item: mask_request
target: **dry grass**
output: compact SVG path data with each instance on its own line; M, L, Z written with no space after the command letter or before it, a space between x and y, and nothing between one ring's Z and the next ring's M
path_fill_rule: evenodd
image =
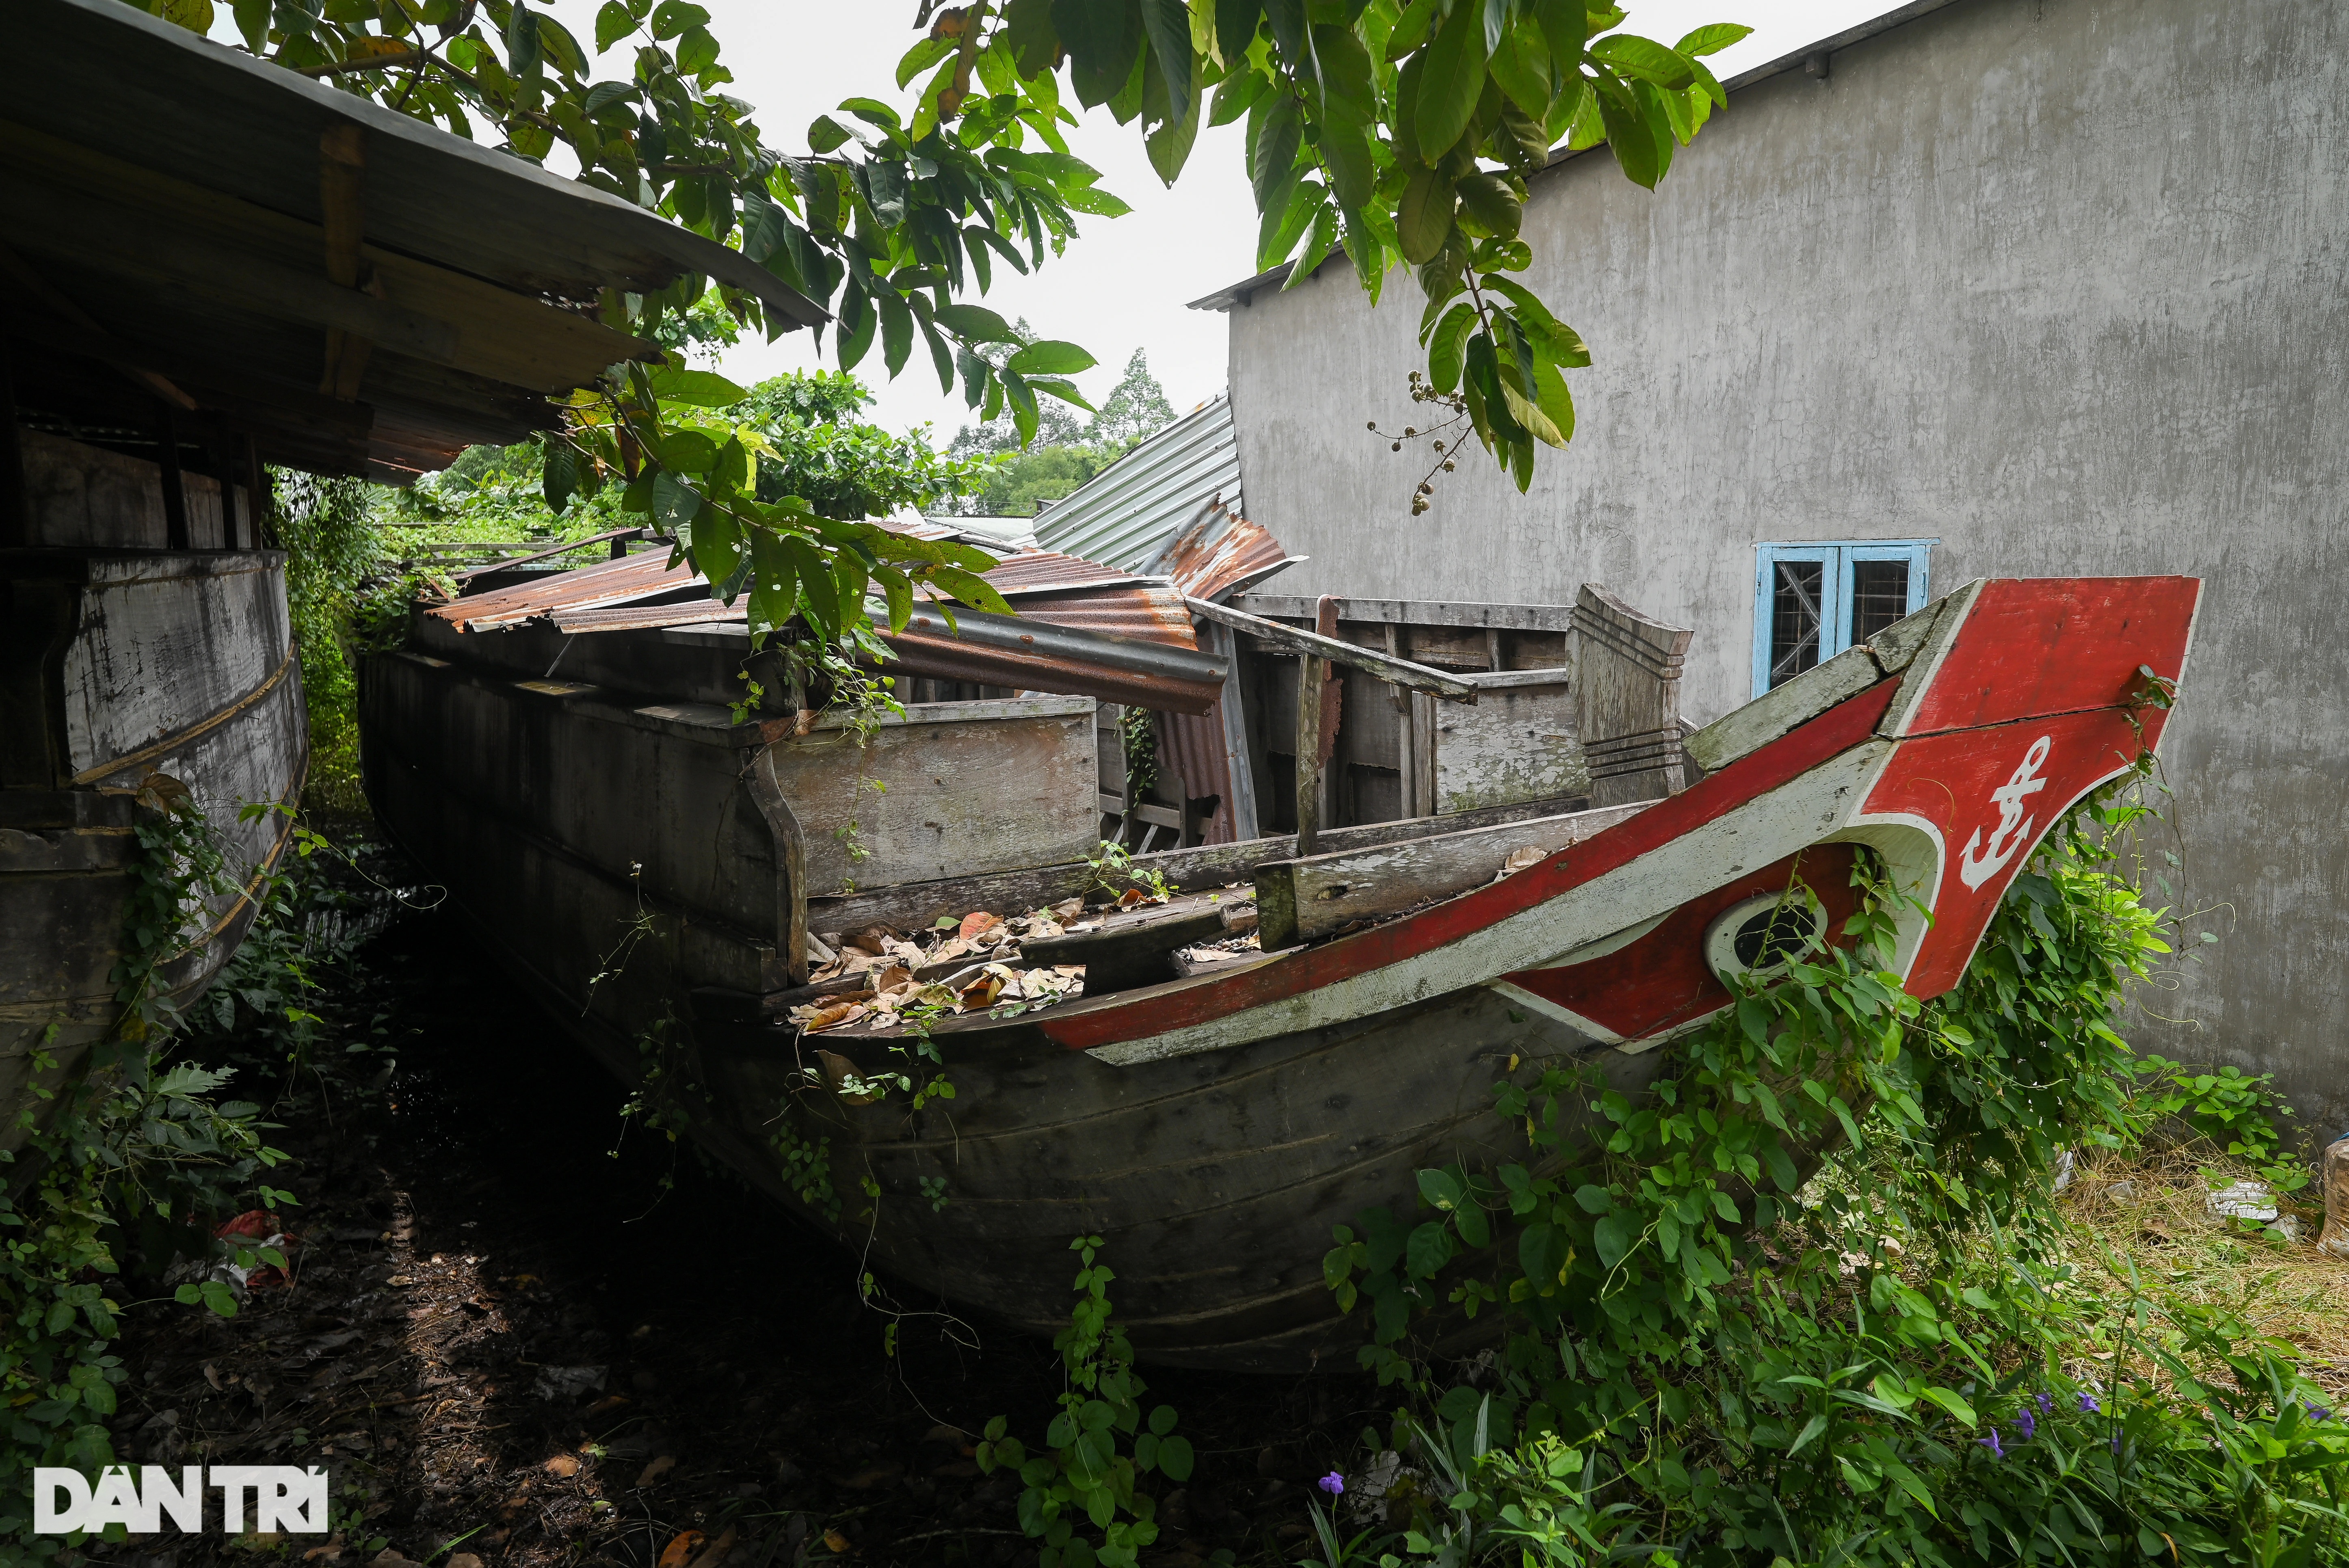
M2302 1235L2296 1243L2284 1243L2209 1214L2206 1200L2212 1188L2253 1176L2252 1171L2200 1142L2085 1160L2061 1201L2064 1213L2083 1233L2075 1261L2091 1275L2108 1270L2102 1254L2116 1253L2134 1267L2143 1284L2192 1302L2228 1309L2265 1336L2292 1343L2307 1353L2309 1376L2349 1406L2349 1261L2321 1254L2313 1245L2323 1218L2320 1208L2286 1204L2285 1213L2298 1213Z

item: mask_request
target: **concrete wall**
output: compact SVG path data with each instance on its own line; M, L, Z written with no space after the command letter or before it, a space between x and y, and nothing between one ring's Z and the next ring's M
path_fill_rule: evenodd
M1693 628L1683 708L1702 723L1749 696L1754 541L1932 537L1935 591L1985 574L2192 573L2209 580L2181 711L2164 748L2187 863L2181 903L2219 905L2223 936L2155 1007L2186 1025L2139 1019L2139 1041L2178 1055L2274 1069L2320 1134L2349 1125L2349 634L2341 624L2349 548L2340 526L2349 483L2349 9L2314 0L1961 0L1836 53L1825 81L1791 71L1744 87L1651 196L1594 152L1541 176L1527 217L1538 291L1588 338L1596 366L1572 376L1581 432L1566 452L1545 451L1524 497L1474 448L1421 519L1407 514L1424 457L1391 454L1363 426L1427 422L1403 394L1423 297L1402 273L1375 313L1342 266L1231 311L1231 381L1251 515L1311 563L1282 578L1282 592L1563 603L1587 579Z

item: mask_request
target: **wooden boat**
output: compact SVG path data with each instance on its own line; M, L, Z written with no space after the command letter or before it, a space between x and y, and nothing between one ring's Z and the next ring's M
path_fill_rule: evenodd
M1671 747L1670 681L1688 638L1586 588L1575 667L1595 779L1654 781L1633 798L1546 814L1538 806L1326 830L1310 856L1282 837L1143 857L1182 896L1026 944L1025 965L1086 965L1081 998L946 1017L926 1027L957 1092L920 1108L860 1091L907 1060L913 1027L876 1013L807 1036L774 1014L812 993L787 984L802 930L923 929L944 916L1029 910L1081 894L1099 876L1072 851L1090 829L1051 818L1056 726L1091 737L1088 716L1031 697L996 716L926 717L952 745L874 755L913 791L913 814L980 803L989 822L965 872L810 899L812 832L794 820L824 775L792 725L739 724L707 700L646 704L600 687L502 676L450 634L368 671L368 781L380 815L476 918L502 957L616 1072L636 1075L650 1038L693 1095L692 1135L748 1178L902 1279L1041 1333L1065 1314L1068 1237L1100 1233L1120 1274L1119 1309L1140 1351L1167 1364L1293 1370L1356 1343L1319 1275L1330 1229L1371 1205L1407 1202L1419 1167L1507 1155L1514 1134L1489 1111L1495 1081L1565 1056L1590 1061L1637 1100L1683 1033L1728 1003L1720 974L1767 959L1768 913L1797 868L1835 917L1854 856L1869 850L1920 906L1901 914L1897 967L1920 997L1956 983L2002 893L2048 826L2158 740L2188 645L2200 584L2188 578L1977 581ZM1227 911L1251 895L1262 952L1199 968L1173 955L1238 925ZM988 769L983 724L1043 761L1018 789ZM1350 650L1383 680L1419 681L1430 671ZM552 630L499 659L519 672L560 642ZM611 958L641 910L643 958Z
M187 945L157 973L154 996L181 1006L200 993L235 949L254 914L251 886L274 861L291 827L285 817L239 820L244 803L294 803L308 758L305 717L287 618L283 552L234 547L253 536L251 491L233 476L172 475L184 540L169 549L165 480L157 464L36 431L17 432L31 511L27 542L0 551L0 595L10 626L0 677L7 699L0 814L0 1147L21 1140L16 1117L38 1075L46 1088L79 1072L122 1012L115 973L137 875L139 792L158 774L185 787L220 836L243 891L210 899ZM51 1071L36 1075L36 1052L50 1057Z

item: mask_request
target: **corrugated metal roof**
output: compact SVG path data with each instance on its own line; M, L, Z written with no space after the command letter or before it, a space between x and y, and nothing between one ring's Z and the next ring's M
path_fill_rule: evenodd
M943 615L922 605L904 634L883 634L899 668L942 678L1094 696L1155 709L1195 713L1208 708L1220 690L1226 671L1223 659L1201 653L1183 593L1172 585L1057 552L1030 551L1009 556L983 575L1019 607L1016 618L959 611L962 635L948 631ZM706 583L687 562L669 567L667 552L657 551L579 568L425 611L467 632L490 632L543 618L566 634L634 631L747 620L747 600L727 606L709 600Z
M1307 558L1290 557L1264 527L1233 512L1220 501L1211 501L1191 524L1171 538L1143 569L1150 573L1166 575L1187 596L1218 602Z
M1222 394L1158 432L1036 519L1037 538L1046 547L1133 570L1160 553L1167 540L1192 522L1206 504L1218 500L1234 513L1242 510L1241 477L1228 397Z

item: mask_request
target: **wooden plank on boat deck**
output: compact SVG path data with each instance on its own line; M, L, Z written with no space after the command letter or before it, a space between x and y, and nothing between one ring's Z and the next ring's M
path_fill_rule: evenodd
M1255 871L1261 943L1268 952L1325 936L1355 921L1399 913L1430 898L1452 896L1494 881L1510 854L1524 848L1553 853L1630 818L1650 802L1632 803L1429 837L1399 843L1261 865Z
M859 930L876 923L906 930L928 925L941 916L984 910L1002 915L1039 908L1083 894L1096 884L1094 869L1078 860L1016 871L910 883L844 895L811 898L810 927L818 932ZM1136 872L1157 872L1175 889L1196 890L1245 881L1265 861L1292 858L1294 836L1280 836L1133 856ZM1327 852L1334 853L1473 829L1533 820L1587 805L1587 799L1571 798L1512 803L1469 812L1326 830L1319 835Z

